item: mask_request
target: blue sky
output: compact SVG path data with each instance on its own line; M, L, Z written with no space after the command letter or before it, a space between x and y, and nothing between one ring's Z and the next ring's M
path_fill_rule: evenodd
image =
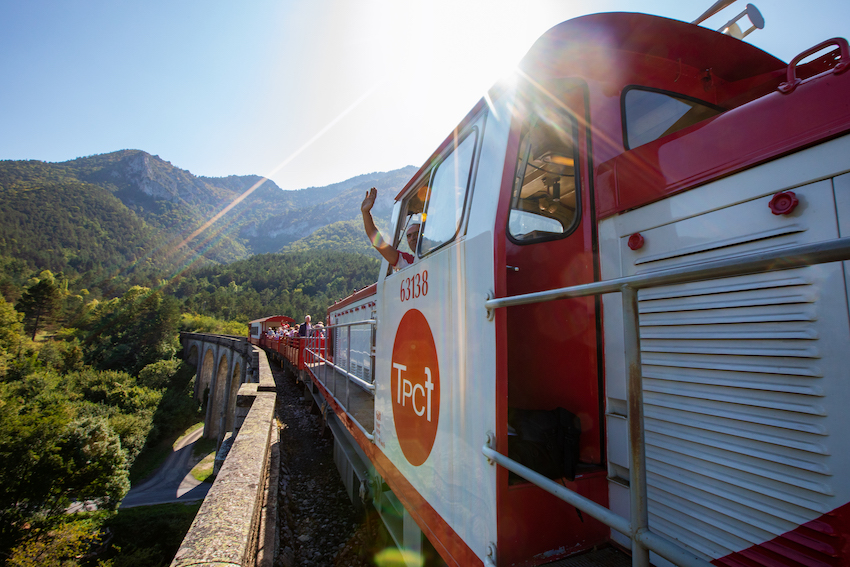
M681 0L599 0L595 2L554 0L316 0L312 1L260 0L241 2L186 0L131 2L108 0L0 0L0 159L36 159L55 162L128 148L145 150L197 175L259 174L269 176L285 189L321 186L364 173L421 164L492 84L507 73L540 34L559 22L583 14L606 11L638 11L689 21L700 15L713 1ZM754 0L766 20L766 28L749 36L746 40L786 61L811 46L833 36L850 37L850 0ZM705 25L717 28L746 6L739 0Z

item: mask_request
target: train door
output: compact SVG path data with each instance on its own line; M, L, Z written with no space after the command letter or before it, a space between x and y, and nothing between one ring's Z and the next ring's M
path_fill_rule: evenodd
M380 289L376 385L376 442L405 482L393 485L392 470L387 475L393 490L424 526L438 539L434 546L443 546L462 564L470 564L476 555L483 556L495 530L495 479L479 450L494 419L492 373L488 392L479 356L469 350L469 342L484 341L485 333L495 334L482 309L487 291L493 288L492 233L467 235L466 230L487 114L483 112L460 127L435 156L430 167L422 171L400 197L394 242L401 252L415 256L413 263L386 274L378 283Z
M506 172L515 164L509 206L506 225L495 229L504 231L506 296L537 292L594 281L593 236L589 183L585 86L577 81L561 80L542 85L532 83L515 104L522 121L514 127L516 155L507 155ZM516 429L511 417L515 410L552 410L560 406L575 414L581 421L579 473L572 488L603 503L607 503L602 457L600 387L597 346L597 307L593 297L506 308L508 435L512 435ZM593 520L579 518L575 510L528 483L506 476L499 479L500 497L500 549L518 549L529 545L524 554L544 552L563 544L577 548L590 546L607 537L607 529ZM557 522L538 522L537 517L551 518L553 511L561 516Z

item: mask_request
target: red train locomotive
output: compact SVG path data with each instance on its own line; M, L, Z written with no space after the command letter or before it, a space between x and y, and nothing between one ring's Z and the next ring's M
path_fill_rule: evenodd
M594 14L561 23L542 36L523 60L514 81L495 85L397 195L391 234L400 247L407 225L420 223L414 264L395 272L384 260L378 282L331 307L329 338L308 340L298 360L303 378L326 409L337 442L337 461L352 497L371 500L412 564L430 547L449 565L537 565L610 545L631 553L635 565L849 565L850 561L850 402L850 322L846 266L850 220L850 51L844 39L831 39L788 64L736 38L692 24L641 14Z

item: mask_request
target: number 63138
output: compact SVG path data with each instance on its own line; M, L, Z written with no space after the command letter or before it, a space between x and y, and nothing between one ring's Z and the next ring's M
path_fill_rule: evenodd
M400 299L402 302L417 298L421 296L426 296L428 292L428 271L424 269L421 273L417 273L401 281L400 290Z

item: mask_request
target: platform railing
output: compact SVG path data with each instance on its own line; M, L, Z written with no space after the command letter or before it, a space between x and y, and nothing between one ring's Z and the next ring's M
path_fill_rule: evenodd
M320 339L326 343L336 330L344 331L346 335L345 356L345 368L334 363L327 354L327 348L321 348L315 336L306 338L305 354L316 363L322 363L321 376L314 372L312 367L308 364L308 370L323 384L343 410L353 421L369 440L373 440L373 434L364 427L349 411L351 404L350 396L351 392L350 387L352 383L373 396L375 387L373 380L374 356L374 340L375 334L373 330L377 322L373 319L364 320L325 326L327 337ZM366 381L351 372L352 352L357 352L370 355L370 380ZM353 351L351 337L352 327L369 326L369 352ZM328 389L327 371L338 372L346 377L344 393L336 391L336 380L332 380L332 387ZM334 350L338 345L338 340L333 340ZM344 394L344 399L340 399L340 394Z
M709 563L665 537L651 531L649 527L646 473L645 440L638 301L638 290L647 288L802 267L830 262L850 260L850 236L813 244L799 245L704 262L698 264L534 293L487 300L485 304L489 317L499 308L610 293L621 293L624 313L625 358L628 370L628 408L630 467L630 516L629 520L526 467L495 450L495 436L490 433L482 449L487 458L533 483L630 538L632 542L632 566L649 567L649 551L653 552L677 565L689 567L712 567Z

